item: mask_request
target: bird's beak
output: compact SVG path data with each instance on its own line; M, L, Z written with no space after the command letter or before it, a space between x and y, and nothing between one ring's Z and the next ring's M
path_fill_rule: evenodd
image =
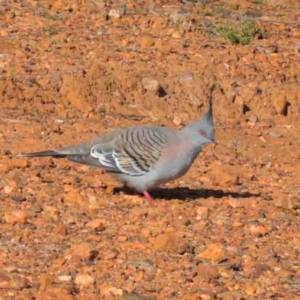
M218 143L214 138L211 142L215 145L218 145Z

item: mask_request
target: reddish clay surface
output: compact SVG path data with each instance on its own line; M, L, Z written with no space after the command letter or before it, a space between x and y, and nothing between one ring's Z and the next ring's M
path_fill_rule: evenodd
M236 299L300 299L299 165L300 34L299 29L300 12L298 1L199 1L199 5L174 1L103 1L99 0L65 1L12 1L0 0L0 236L0 300L51 299L72 300L120 299L135 300L174 299ZM205 149L186 176L162 187L152 194L158 203L152 207L146 199L129 193L102 171L71 163L65 159L41 158L15 158L17 153L43 150L76 144L118 127L143 124L163 125L178 129L197 118L206 110L210 86L214 83L217 87L213 97L218 146L210 146ZM232 45L211 31L214 25L224 21L238 25L238 15L264 19L255 23L266 33L265 39L254 39L248 46ZM292 23L273 23L266 20L288 21Z

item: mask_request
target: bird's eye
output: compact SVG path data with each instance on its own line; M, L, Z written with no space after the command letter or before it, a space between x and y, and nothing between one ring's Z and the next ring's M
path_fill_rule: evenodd
M207 133L203 130L201 130L199 131L202 136L207 137Z

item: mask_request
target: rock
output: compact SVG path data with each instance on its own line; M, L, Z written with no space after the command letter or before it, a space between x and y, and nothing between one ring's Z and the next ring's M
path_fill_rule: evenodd
M75 258L85 259L89 260L93 259L98 256L98 251L93 248L89 243L81 243L83 244L76 245L73 247L74 249L72 253L72 256Z
M284 94L280 94L274 98L273 101L274 106L277 113L282 115L286 115L287 111L287 108L288 104L286 99L286 95Z
M280 138L284 136L280 133L274 132L275 131L271 131L270 130L269 135L276 138Z
M175 116L173 120L173 123L177 126L181 125L182 123L182 119L180 117L176 116Z
M79 192L79 191L75 189L67 193L67 194L64 198L64 202L69 204L73 204L75 203L81 206L83 206L85 203L83 197Z
M4 289L2 290L8 289L17 290L21 290L30 286L29 283L29 281L25 277L18 274L12 273L10 273L0 272L0 289Z
M9 164L0 162L0 173L3 174L9 172L11 170L11 166Z
M70 275L59 275L58 278L59 281L64 282L70 282L72 280L72 276Z
M4 215L4 220L5 218L6 223L11 224L25 224L26 220L28 215L26 211L21 210L18 210L14 211L10 214L8 214Z
M243 204L241 199L233 198L230 197L228 201L228 204L233 208L239 208L243 207Z
M101 232L105 230L106 228L106 226L103 220L99 219L95 219L90 221L86 224L86 226L91 228L95 230L96 231Z
M249 125L254 126L258 121L258 116L252 112L249 112L247 115L247 117Z
M5 194L9 194L17 188L17 182L12 180L13 181L10 181L5 185L3 189Z
M88 274L77 274L74 281L76 285L83 287L89 286L94 284L95 283L95 279L91 276Z
M103 254L101 257L103 260L112 260L116 258L118 256L119 252L117 250L113 249L111 250L109 250L104 253Z
M29 160L24 158L15 158L10 161L11 167L19 168L23 169L28 167L29 165Z
M219 273L217 267L212 265L207 265L201 264L197 266L198 273L197 271L198 277L199 277L204 280L210 281L209 280L220 278L219 277Z
M202 206L196 208L196 219L199 220L204 220L208 219L209 209L206 207L200 207Z
M113 19L119 19L125 14L125 10L122 8L118 9L111 9L108 14L109 17Z
M217 262L221 261L226 258L224 248L220 245L215 244L211 244L207 246L206 250L205 250L197 256L197 258L204 259L215 262Z
M221 293L216 296L218 296L217 299L228 300L241 300L245 298L237 291L229 291L227 292Z
M186 71L188 72L184 72L178 76L180 82L182 83L186 83L193 82L194 80L194 76L192 72Z
M130 292L124 291L123 294L123 298L126 300L157 300L159 299L155 296L153 297L145 296L136 292Z
M134 207L133 209L132 207L131 213L133 217L137 217L139 219L144 217L147 216L148 212L148 208L144 207Z
M172 34L172 38L179 39L183 36L179 33L181 32L176 31Z
M251 225L247 225L246 229L248 229L249 233L253 235L260 236L262 236L266 234L267 232L268 234L268 230L265 226L257 224L249 224Z
M150 36L145 36L141 38L140 43L141 48L144 49L150 48L154 46L154 41L152 37Z
M189 246L188 246L187 242L185 242L183 238L178 237L175 233L169 233L165 234L162 234L157 237L154 245L154 249L157 250L167 252L174 252L179 254L183 254L188 251Z
M200 290L200 288L198 288L197 291L191 293L187 293L180 299L185 300L211 300L216 299L215 294L214 292L206 290Z
M122 296L123 294L123 293L122 289L119 289L107 283L103 283L105 284L101 284L99 288L100 290L100 295L107 296L111 295L118 296Z
M262 275L263 275L264 272L272 270L271 269L271 267L269 265L265 264L256 263L252 268L252 272L253 276L258 278L259 277Z
M236 167L232 166L220 166L222 165L216 166L216 165L212 168L212 172L211 173L213 178L213 182L218 185L222 186L227 187L231 186L236 185L239 183L239 176L237 172Z
M45 291L50 287L51 287L54 280L54 276L52 274L46 273L44 274L42 274L40 278L39 287L39 291Z
M284 194L277 194L273 195L273 202L275 206L279 208L288 209L290 210L294 208L295 206L295 205L292 200L288 195Z
M57 224L53 231L53 233L57 235L66 236L67 234L67 230L65 225L61 223L59 224Z
M160 85L158 81L154 79L150 78L143 78L142 80L142 84L145 89L151 91L156 91L156 92L160 89Z
M141 236L147 238L151 237L151 230L148 229L148 228L145 228L141 229Z

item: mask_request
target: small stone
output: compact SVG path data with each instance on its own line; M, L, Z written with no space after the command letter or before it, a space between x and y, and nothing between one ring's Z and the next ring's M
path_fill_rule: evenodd
M87 274L78 274L75 278L74 282L75 282L76 285L81 286L89 286L94 284L95 283L95 279L91 276Z
M119 253L118 251L113 249L114 250L110 250L104 253L102 258L104 259L102 260L111 260L115 259L118 255Z
M279 133L271 131L270 130L269 135L276 138L280 138L284 136L283 135Z
M98 254L98 251L93 249L93 247L88 243L81 243L83 244L75 245L74 247L74 251L72 252L72 256L75 257L83 259L91 259L95 258Z
M13 273L8 273L0 272L0 289L10 289L21 290L25 288L29 287L29 283L26 277Z
M111 9L108 14L109 17L113 19L119 19L125 14L125 10L121 8L119 9Z
M241 200L236 198L232 198L230 197L228 201L229 205L233 208L239 208L243 207L243 204Z
M141 38L140 45L142 49L145 49L150 48L154 45L154 41L152 37L148 36L145 36Z
M58 280L62 282L70 282L72 280L72 276L70 275L60 275L59 277L58 275Z
M103 220L99 219L95 219L90 221L86 224L86 226L91 228L95 230L96 231L101 232L105 230L106 228L105 224L104 224Z
M258 122L258 116L252 112L250 112L247 117L248 119L248 123L253 126Z
M220 245L215 244L211 244L207 246L206 250L205 250L197 256L197 258L204 259L215 262L223 261L222 260L226 258L225 253L223 247Z
M134 207L131 211L132 216L139 218L143 218L143 217L147 216L148 212L148 208L142 207Z
M90 205L94 205L98 203L97 197L96 197L93 195L89 195L88 197L88 201Z
M217 267L212 265L205 265L201 264L197 266L198 273L198 277L202 278L201 279L209 281L210 280L219 278L219 273Z
M11 166L9 164L5 163L0 163L0 173L3 174L9 172L11 170Z
M237 185L239 182L239 175L238 175L235 167L231 166L214 166L214 167L212 170L212 176L215 183L221 186L227 187L230 186Z
M54 278L52 274L46 273L44 274L42 274L40 279L39 286L39 291L45 291L50 287L51 287L54 280Z
M14 211L10 214L8 214L4 215L4 220L5 218L6 223L11 224L25 224L27 217L27 212L25 211L19 210L15 210L17 211Z
M233 223L233 227L242 227L243 225L243 223L236 221Z
M276 207L290 210L294 208L295 206L295 205L292 200L288 195L284 194L279 195L278 193L278 195L274 195L273 198L274 199L273 202Z
M143 78L142 80L142 84L145 89L151 91L156 91L156 92L160 89L160 85L158 81L154 79L150 78Z
M193 82L194 80L194 76L192 72L187 72L189 71L185 72L184 72L178 76L180 82L184 83Z
M65 236L67 235L67 230L65 225L61 223L62 224L59 224L54 228L53 233L58 235Z
M123 291L122 290L112 286L113 285L107 284L109 283L105 283L99 286L101 295L106 296L112 295L117 296L121 296L123 295Z
M184 254L188 249L188 245L184 240L184 239L180 237L173 233L165 233L167 234L162 234L157 237L154 245L154 249L157 250L167 252L174 252L180 254Z
M266 264L264 264L256 263L252 268L252 272L253 276L258 278L259 277L266 271L272 270L271 269L271 267ZM289 273L288 277L290 275Z
M175 116L173 120L173 123L177 126L181 125L182 123L182 119L180 117L176 116Z
M147 238L151 237L151 230L150 230L147 228L143 228L141 231L141 236Z
M10 162L12 167L19 168L23 169L28 167L29 166L29 162L28 159L19 158L15 158L10 161L12 162Z
M181 34L177 31L175 31L172 35L173 38L177 39L181 38Z
M201 292L200 295L200 299L203 300L211 300L215 299L215 297L213 293L211 292Z
M199 206L201 207L197 207L196 212L196 219L199 220L204 220L208 219L209 209L207 207L203 207Z
M287 108L288 104L286 99L286 95L285 94L281 94L277 96L276 96L273 101L274 106L278 114L285 115L286 115Z
M73 204L75 203L81 206L83 206L85 202L81 194L75 189L68 193L64 198L64 202L66 203Z
M3 189L5 194L9 194L17 188L17 183L15 181L11 181L6 184L8 185L5 185Z
M268 230L265 226L261 225L254 224L250 224L247 228L248 228L248 230L252 235L261 236L265 235L268 231Z

